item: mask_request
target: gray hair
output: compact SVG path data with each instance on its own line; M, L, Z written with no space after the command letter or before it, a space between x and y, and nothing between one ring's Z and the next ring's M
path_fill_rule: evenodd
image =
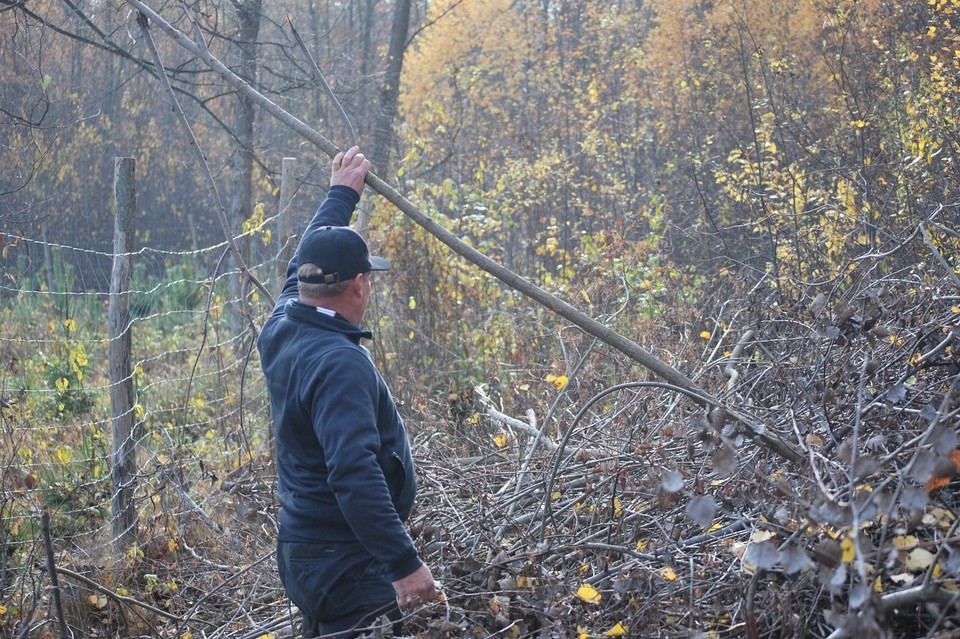
M337 297L349 288L350 280L346 280L330 284L318 283L309 283L301 281L298 282L298 288L299 294L303 297L315 299L330 298ZM313 264L309 263L298 266L298 277L309 277L322 275L322 270Z

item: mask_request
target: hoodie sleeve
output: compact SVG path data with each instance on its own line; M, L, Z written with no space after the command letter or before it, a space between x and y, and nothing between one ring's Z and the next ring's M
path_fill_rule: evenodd
M351 187L340 185L332 185L328 191L324 200L301 236L301 238L315 228L323 226L346 226L350 224L353 212L360 199L360 195ZM287 278L277 302L277 308L281 307L290 299L297 299L297 282L296 273L299 264L298 260L299 248L287 266Z
M393 503L387 481L379 463L382 456L389 456L391 451L383 450L377 423L379 399L376 373L367 359L353 349L336 349L325 357L323 380L313 386L313 402L314 428L323 449L328 471L327 481L348 524L364 547L388 567L394 581L403 578L417 569L422 563L414 545Z

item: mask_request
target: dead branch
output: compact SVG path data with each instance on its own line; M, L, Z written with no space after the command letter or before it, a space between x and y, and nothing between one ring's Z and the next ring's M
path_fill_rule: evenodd
M934 582L930 582L918 586L886 594L879 599L879 607L886 614L898 609L910 608L918 604L930 602L953 605L957 604L957 594L946 589Z
M557 449L559 445L547 436L539 429L532 425L515 418L509 416L497 410L488 396L483 392L481 388L477 387L475 391L481 402L485 407L485 414L493 420L501 423L509 427L514 428L534 437L536 441L542 443L552 451Z
M948 263L936 246L927 228L925 223L921 223L920 228L924 242L934 256L937 261L943 268L947 276L958 289L960 289L960 279L955 272L953 267Z
M728 378L727 390L731 391L735 388L740 375L734 364L739 360L746 345L752 340L755 335L754 329L749 329L743 334L734 348L723 371L725 376Z

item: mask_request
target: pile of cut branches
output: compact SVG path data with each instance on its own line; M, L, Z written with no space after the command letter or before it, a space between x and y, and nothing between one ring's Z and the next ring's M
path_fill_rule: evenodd
M621 384L597 393L545 426L503 415L493 401L478 393L492 437L501 448L484 457L460 458L440 449L435 435L421 452L424 490L413 522L428 559L443 581L445 600L431 608L417 627L423 636L614 636L881 637L952 636L960 627L957 473L960 468L960 298L934 286L920 294L912 282L879 282L841 298L819 295L806 307L743 327L753 335L734 361L729 354L711 364L719 371L737 370L723 400L760 431L776 433L804 453L800 462L785 459L752 437L720 409L704 409L685 398L641 384Z

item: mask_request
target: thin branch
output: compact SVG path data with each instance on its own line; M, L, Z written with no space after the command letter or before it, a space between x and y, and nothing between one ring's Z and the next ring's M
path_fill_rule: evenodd
M960 279L951 266L942 255L935 245L929 232L925 224L921 224L920 228L925 243L931 251L936 259L944 269L948 276L956 287L960 290Z
M357 134L347 114L331 88L325 79L314 57L309 50L296 29L293 24L291 16L288 13L287 18L289 26L297 43L310 62L311 68L316 80L321 86L329 97L339 113L345 124L349 133L349 137L348 141L350 146L357 144Z
M560 446L548 437L539 429L532 425L507 415L497 410L494 406L492 401L478 388L474 389L481 401L485 406L485 411L488 417L509 427L518 429L531 436L545 445L551 450L555 450Z

